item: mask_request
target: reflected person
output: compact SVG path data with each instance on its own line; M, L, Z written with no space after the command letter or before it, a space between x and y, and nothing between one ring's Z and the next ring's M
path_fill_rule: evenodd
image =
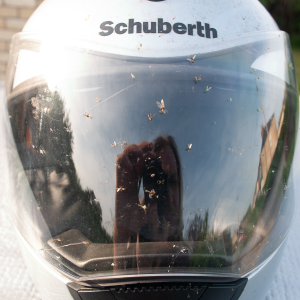
M153 143L144 141L140 143L129 145L123 149L123 153L118 155L116 159L116 182L115 205L115 219L113 236L114 246L115 268L118 268L117 258L123 255L130 255L133 257L141 253L140 243L145 242L182 241L182 178L180 161L178 152L175 141L171 136L165 137L160 136ZM143 196L141 200L139 198L139 193L141 182L143 183ZM138 260L130 263L134 267L138 267ZM126 245L125 250L120 244Z

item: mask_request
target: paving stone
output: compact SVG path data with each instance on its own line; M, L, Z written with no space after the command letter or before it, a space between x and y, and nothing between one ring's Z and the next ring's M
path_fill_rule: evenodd
M9 29L16 29L22 31L23 28L27 21L26 19L25 19L10 18L6 20L6 28Z
M17 30L12 30L0 29L0 40L3 41L10 41L12 37L15 33L20 32Z
M4 6L0 6L0 16L7 17L16 17L18 15L18 11L17 8Z
M1 63L5 62L6 63L8 59L8 53L6 52L0 52L0 61Z
M20 8L19 15L20 18L23 18L28 19L32 14L35 10L35 8Z
M35 7L36 5L36 0L2 0L5 4L9 6L22 7Z

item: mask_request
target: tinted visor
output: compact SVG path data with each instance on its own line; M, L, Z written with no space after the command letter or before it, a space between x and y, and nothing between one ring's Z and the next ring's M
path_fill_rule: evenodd
M101 278L105 276L148 274L211 274L233 276L242 276L255 268L273 253L283 241L288 231L293 213L294 201L292 184L288 182L294 151L298 107L292 59L284 33L279 32L260 42L248 44L246 36L244 45L210 54L173 58L150 59L115 56L74 48L23 40L21 35L15 37L11 64L16 63L16 68L8 95L8 109L17 153L11 153L12 182L16 187L12 208L14 221L22 234L38 252L62 271L76 278Z

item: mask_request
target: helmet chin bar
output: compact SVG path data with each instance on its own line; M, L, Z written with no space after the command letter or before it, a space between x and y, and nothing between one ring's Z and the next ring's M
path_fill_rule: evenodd
M220 299L225 300L235 300L239 299L247 283L248 279L244 278L236 280L226 281L226 279L210 278L200 278L178 277L174 278L170 276L169 280L159 277L143 281L136 278L136 283L132 284L123 284L119 282L104 288L84 287L75 283L69 283L68 286L70 292L74 299L91 300L103 299L106 300L122 300L143 299L148 300L152 299L163 300L169 299L214 300Z
M62 264L68 261L85 272L100 271L102 274L113 270L116 275L107 277L102 279L79 283L69 283L68 286L70 292L74 299L81 299L85 300L94 299L115 299L119 300L128 299L138 299L142 298L151 299L155 298L160 299L215 299L234 300L239 298L247 282L248 278L237 278L191 275L186 273L178 275L179 270L182 272L188 264L193 248L199 246L197 241L194 246L187 242L169 242L170 247L166 247L166 242L145 243L124 243L103 245L98 243L93 243L89 240L78 230L72 229L51 239L47 242L49 249L45 248L44 251L48 251L52 255L60 255L65 258L60 260ZM137 274L128 275L128 269L134 267L136 263L145 267ZM159 275L153 274L153 265L159 264ZM136 247L139 247L139 257L134 254ZM122 270L127 271L127 275L120 277ZM115 250L118 254L117 257L113 255Z
M50 256L58 258L61 264L81 275L83 279L87 278L93 273L102 272L101 279L103 275L108 277L117 275L130 276L135 276L137 272L140 276L156 276L157 273L168 275L182 273L186 276L188 274L192 274L197 277L199 272L194 266L191 273L191 258L198 257L204 260L221 260L224 275L220 274L219 277L225 277L232 268L233 258L224 253L216 255L212 258L211 254L198 254L197 249L205 242L199 241L172 241L150 242L142 242L132 239L126 243L116 243L112 244L94 243L87 238L83 233L76 229L70 229L50 239L41 251ZM214 267L206 269L206 272L215 273ZM199 267L203 267L202 262L199 260ZM233 276L230 278L241 278Z

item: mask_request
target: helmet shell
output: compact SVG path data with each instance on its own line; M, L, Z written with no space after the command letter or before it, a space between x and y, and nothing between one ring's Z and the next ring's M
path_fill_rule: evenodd
M62 38L62 44L75 37L80 40L75 45L81 43L80 39L90 39L94 41L90 44L85 46L85 48L116 54L145 57L170 57L209 52L224 49L239 44L239 35L261 32L278 30L278 26L260 2L255 0L244 0L240 1L230 0L222 1L214 0L210 1L202 0L181 1L177 0L171 1L155 1L135 0L106 2L91 0L83 1L79 0L71 1L52 0L43 2L29 20L22 32L38 33ZM248 41L251 42L251 34Z

